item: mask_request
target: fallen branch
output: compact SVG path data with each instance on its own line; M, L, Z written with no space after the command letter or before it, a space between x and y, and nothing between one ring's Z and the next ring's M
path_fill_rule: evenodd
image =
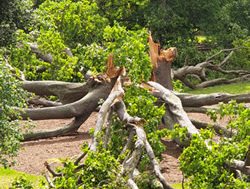
M250 176L250 166L246 166L245 162L243 161L237 160L232 161L234 162L227 163L227 166L231 167L229 168L233 170L238 170L242 172L244 174Z
M36 98L38 97L30 99L29 98L28 103L36 106L50 107L59 106L63 105L61 104L63 103L48 100L44 98L38 98L40 97Z
M87 120L91 113L89 114L84 114L83 116L74 118L74 120L70 123L63 127L54 129L38 131L30 133L24 134L24 141L34 140L50 138L59 136L68 135L72 135L72 133L77 132L77 131L82 124Z
M199 107L207 105L212 105L217 104L220 102L224 102L224 103L228 102L232 100L236 100L237 103L246 102L244 103L250 102L250 93L244 94L235 95L231 94L223 93L203 94L199 95L183 94L179 93L177 95L180 99L184 107Z
M54 119L60 119L76 117L81 116L85 114L89 114L91 112L95 111L99 104L98 103L100 99L106 99L108 96L113 86L113 82L107 82L105 83L99 84L94 88L87 93L83 98L75 102L69 104L61 105L63 106L52 107L42 108L24 109L20 111L22 118L25 119L29 118L32 120ZM18 107L16 110L18 111ZM0 112L2 111L0 108Z
M168 109L171 110L167 113L171 114L170 116L172 119L173 120L165 119L165 123L168 123L168 127L172 129L173 129L175 124L179 124L182 127L186 127L189 135L191 136L194 134L199 134L199 132L196 128L192 123L188 117L182 106L182 103L180 99L171 91L165 88L159 84L154 82L151 82L151 81L147 83L158 91L159 92L154 92L153 94L158 97L162 98L167 104Z
M44 164L47 169L52 175L53 177L57 177L62 176L62 173L58 173L54 171L48 162L46 161Z
M48 96L53 95L58 97L63 104L71 103L76 101L80 99L86 95L89 91L91 88L91 86L89 82L83 83L84 84L78 83L74 83L58 81L24 81L22 84L22 88L37 95L42 96Z
M43 52L39 49L37 44L35 43L28 43L32 52L36 54L38 58L40 58L45 62L52 63L53 59L52 55L49 53L48 54L42 53Z
M226 70L222 68L228 61L234 53L234 49L235 50L240 48L234 48L232 49L224 49L215 54L208 58L203 62L199 63L194 66L188 66L186 65L181 68L174 70L173 71L174 78L179 80L183 82L188 87L193 89L198 88L203 88L216 85L233 83L241 81L245 81L250 79L249 74L250 76L250 71L244 70ZM223 78L219 78L212 80L208 81L206 77L206 72L208 71L214 71L229 75L233 74L236 78L231 79ZM214 64L213 62L213 58L224 52L231 52L218 64ZM187 76L191 76L197 78L201 83L197 84L193 84L188 80Z
M183 107L185 111L185 112L190 113L200 113L205 114L210 110L217 110L217 108L213 108L203 107Z
M159 165L156 159L153 151L152 148L147 139L146 134L142 126L137 126L141 124L139 123L144 121L140 119L141 118L131 116L127 113L125 105L123 102L118 102L120 103L116 104L115 110L117 111L118 116L122 121L126 121L130 120L130 122L127 122L128 125L133 127L135 129L137 137L137 140L135 144L135 149L132 154L128 160L124 162L124 168L128 173L128 169L131 176L134 170L135 170L136 166L138 163L138 158L140 158L140 155L142 151L142 147L144 146L148 155L153 166L153 168L157 178L159 179L165 189L172 189L172 188L167 182L163 176L160 171Z
M197 120L191 119L191 122L197 127L195 128L202 129L200 128L204 129L208 129L206 128L212 127L218 135L222 136L231 137L233 136L231 135L237 134L233 131L231 131L226 128L221 126L218 124L212 124L204 122L202 122Z

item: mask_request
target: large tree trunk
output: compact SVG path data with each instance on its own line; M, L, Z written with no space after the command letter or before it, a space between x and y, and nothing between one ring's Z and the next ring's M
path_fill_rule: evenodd
M176 56L177 52L176 48L174 48L172 47L166 50L161 50L160 48L160 44L154 42L151 35L150 35L148 39L150 52L149 52L153 68L151 80L159 83L163 86L171 90L173 90L172 80L171 75L171 65Z

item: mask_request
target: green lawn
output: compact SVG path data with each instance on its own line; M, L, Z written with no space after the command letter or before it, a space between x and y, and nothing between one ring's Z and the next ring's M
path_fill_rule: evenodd
M219 93L228 93L235 94L250 93L250 82L240 82L242 83L238 83L222 85L211 87L206 88L202 89L197 89L193 90L189 89L184 90L184 92L195 94L202 94Z
M15 179L20 177L22 176L26 178L31 182L34 183L34 187L38 188L40 181L44 177L35 175L28 174L21 172L10 169L8 169L0 168L0 189L7 189Z

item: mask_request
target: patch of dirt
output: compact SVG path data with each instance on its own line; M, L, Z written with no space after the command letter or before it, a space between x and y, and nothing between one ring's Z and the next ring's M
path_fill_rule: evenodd
M45 171L44 161L53 161L59 158L70 158L78 156L80 153L80 149L83 143L91 141L91 137L88 133L89 129L95 126L96 117L96 113L93 113L85 122L79 129L79 134L74 136L55 137L50 139L44 139L40 140L23 142L21 148L17 157L15 158L16 164L13 168L19 171L23 171L23 172L40 175ZM33 121L36 126L33 130L51 129L59 127L71 122L71 119L59 119L55 120L45 120Z
M17 164L12 168L28 173L41 175L45 170L44 162L47 161L52 162L56 159L61 158L68 158L77 157L80 153L80 148L84 142L90 142L91 138L88 133L90 128L94 128L96 121L97 113L93 113L85 123L81 126L79 130L79 134L74 136L57 137L49 139L33 141L23 142L22 147L18 155L15 159ZM163 142L166 146L166 151L162 155L162 160L160 164L164 175L169 183L181 183L182 179L182 173L179 168L179 163L178 158L180 155L182 150L177 144L172 141L168 140L163 140ZM68 123L72 120L69 119L62 119L58 120L45 120L35 121L36 127L34 130L49 129L59 127ZM189 116L195 119L208 122L209 118L203 114L189 114Z

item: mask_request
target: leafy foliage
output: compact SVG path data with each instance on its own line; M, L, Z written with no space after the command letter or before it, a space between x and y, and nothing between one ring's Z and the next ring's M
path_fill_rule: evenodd
M10 188L11 189L33 189L33 187L31 181L30 181L25 177L22 176L17 178L12 182L12 184Z
M148 47L147 44L147 33L145 29L138 30L134 31L128 30L118 24L112 27L108 26L104 29L103 41L102 45L94 43L88 46L79 46L76 53L79 53L80 61L79 65L84 71L90 70L93 72L104 72L106 63L107 56L112 53L114 56L114 64L117 66L124 66L128 73L129 78L134 82L137 83L148 80L151 74L151 66L147 52Z
M74 47L77 43L86 44L91 44L92 42L96 42L101 40L104 27L108 24L107 19L99 15L98 10L96 3L91 3L90 1L86 0L75 1L71 0L56 1L52 0L47 0L38 7L40 8L36 10L35 16L37 20L37 29L43 28L45 30L49 30L53 29L59 32L62 38L70 47Z
M0 115L0 163L6 166L8 162L7 157L15 156L20 145L20 139L22 139L22 134L21 136L20 128L17 121L11 121L11 118L14 117L18 118L19 114L13 107L21 107L19 108L25 107L25 100L26 92L20 88L20 84L12 75L1 55L0 60L0 92L1 90L0 97L0 108L1 106Z
M31 14L32 5L32 1L30 0L20 0L22 1L16 0L1 0L0 3L0 36L1 34L0 43L0 47L9 46L10 44L15 42L15 32L17 28L23 29L27 30L30 24Z
M180 159L181 163L181 168L184 173L184 177L188 178L188 186L191 188L230 188L234 189L239 188L245 188L249 187L249 182L248 184L245 176L242 181L235 177L226 164L229 164L232 160L237 159L244 160L248 147L250 143L250 123L249 119L250 113L250 109L246 108L242 105L238 105L235 101L228 104L222 104L218 112L221 117L227 116L231 117L230 121L227 127L233 129L237 131L231 138L221 138L219 142L215 142L212 140L213 134L211 131L206 130L202 131L201 136L194 136L189 147L187 147L181 155ZM205 143L206 139L210 140L211 149L208 149ZM216 116L212 118L216 121Z
M88 151L88 155L86 159L85 158L84 168L76 172L75 169L77 168L71 160L62 160L64 167L57 170L64 175L61 177L56 177L53 181L55 188L61 189L74 188L84 188L89 189L97 187L98 188L103 188L110 189L118 187L123 189L125 189L125 181L121 178L117 177L121 171L121 167L119 162L112 155L110 151L103 150L96 152L91 152L86 149L85 150L86 153Z

